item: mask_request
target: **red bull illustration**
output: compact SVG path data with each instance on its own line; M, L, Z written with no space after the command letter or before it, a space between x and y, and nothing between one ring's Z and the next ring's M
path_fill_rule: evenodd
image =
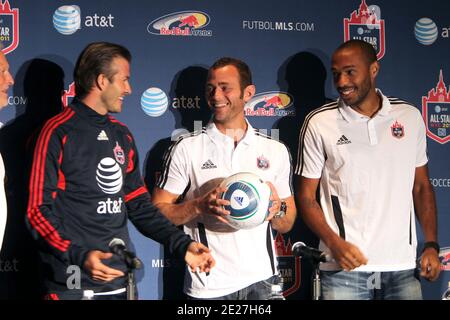
M210 22L209 14L199 11L183 11L166 15L158 18L149 23L147 30L150 34L170 36L212 36L212 30L206 30L205 28Z
M293 107L293 97L289 93L277 91L270 91L257 94L249 101L246 104L244 110L246 116L280 116L278 117L287 116L295 116L295 110Z

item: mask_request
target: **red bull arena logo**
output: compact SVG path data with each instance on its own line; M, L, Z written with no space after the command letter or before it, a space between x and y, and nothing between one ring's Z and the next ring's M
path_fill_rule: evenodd
M181 12L172 13L158 18L154 20L147 26L147 30L150 34L170 36L212 36L212 30L206 30L205 27L209 24L210 20L208 14L200 11L183 11Z
M384 21L381 17L381 11L379 7L375 5L368 6L365 2L365 0L362 0L358 11L354 10L351 14L350 18L344 18L344 41L355 39L362 40L371 44L375 49L377 53L377 58L380 59L385 55L385 26Z
M424 119L427 131L427 136L431 139L439 143L444 144L450 141L450 91L446 89L446 85L444 82L442 70L440 70L439 79L436 88L429 90L428 95L426 96L422 96L422 115Z
M12 9L8 0L2 3L2 0L0 0L0 40L3 45L2 51L5 55L11 52L16 49L19 43L19 9L16 8Z
M246 103L244 110L246 116L268 116L266 117L275 116L295 116L295 112L294 108L290 108L293 106L293 97L289 93L277 91L272 91L268 92L265 92L255 95L251 100Z
M441 261L441 265L440 267L442 271L450 271L450 247L444 247L446 248L441 248L439 255L440 263Z

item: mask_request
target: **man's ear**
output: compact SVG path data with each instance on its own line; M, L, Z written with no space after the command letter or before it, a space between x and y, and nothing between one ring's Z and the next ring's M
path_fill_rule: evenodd
M370 66L370 74L372 79L375 79L377 76L379 72L380 66L379 62L377 61L373 62Z
M106 86L109 82L109 79L103 74L99 74L97 77L96 81L96 85L99 90L102 91Z
M248 102L254 95L256 93L256 89L255 85L248 85L244 90L243 94L243 98L244 102Z

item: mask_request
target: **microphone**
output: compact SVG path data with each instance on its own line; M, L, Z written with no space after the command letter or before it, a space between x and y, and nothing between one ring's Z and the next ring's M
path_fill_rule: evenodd
M132 252L127 250L125 244L125 243L122 239L118 238L114 238L110 241L109 246L110 252L111 252L117 255L123 259L126 263L129 268L136 269L140 269L143 265L140 259L136 257L136 255Z
M297 242L293 244L292 249L293 255L296 256L304 257L304 258L312 260L314 262L328 262L332 260L332 257L328 254L327 254L322 251L318 250L318 249L306 246L305 243L301 242Z

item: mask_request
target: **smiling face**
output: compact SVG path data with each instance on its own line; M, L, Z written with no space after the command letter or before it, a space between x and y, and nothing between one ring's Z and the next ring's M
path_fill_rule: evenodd
M232 65L226 65L226 66L210 70L208 76L206 88L206 97L208 104L214 115L214 122L219 129L237 128L245 124L244 109L245 103L251 99L255 92L255 88L252 84L243 89L242 90L239 73L236 67Z
M100 75L103 88L100 98L105 112L117 113L121 112L123 103L123 98L127 95L131 94L131 87L129 82L130 76L130 67L129 62L125 59L121 57L117 57L112 60L111 67L113 71L113 75L110 80L104 75Z
M357 47L349 47L338 50L334 53L332 59L332 73L335 86L342 100L348 105L354 107L359 107L364 104L370 95L375 94L375 78L378 72L378 62L374 62L370 63L364 55L362 50Z
M12 76L9 71L9 65L6 58L4 54L0 51L0 110L8 104L8 90L14 83L13 77Z

